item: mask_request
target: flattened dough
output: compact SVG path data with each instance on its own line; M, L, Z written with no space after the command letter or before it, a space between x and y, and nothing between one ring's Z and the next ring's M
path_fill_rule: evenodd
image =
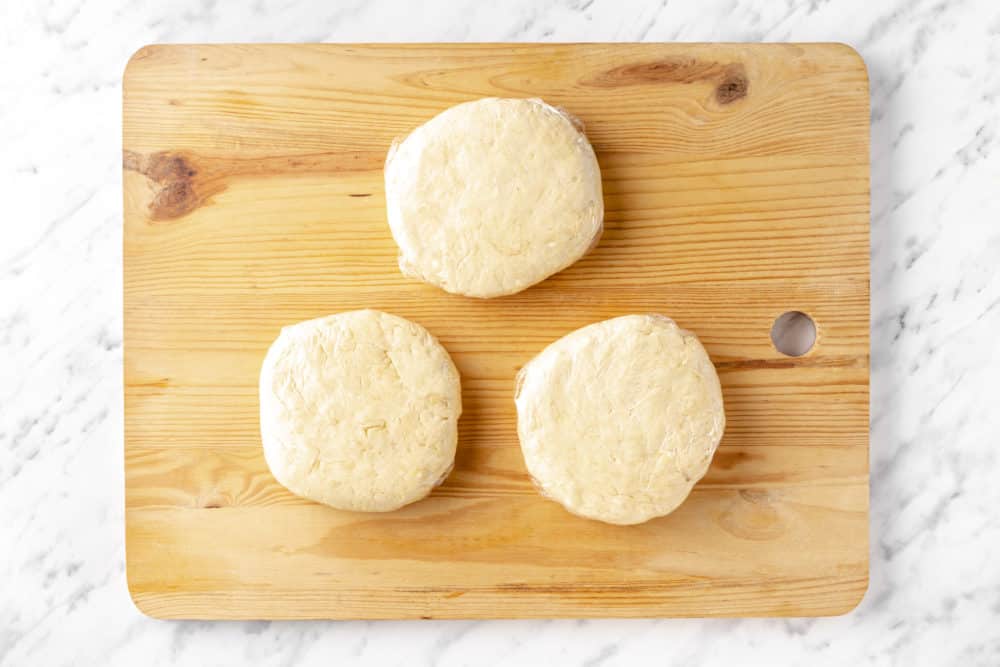
M417 129L390 150L385 166L385 185L389 226L400 250L399 263L401 271L453 293L489 298L518 292L573 264L596 243L603 229L604 210L599 167L592 147L570 117L540 100L488 98L451 107Z
M260 426L266 461L276 479L293 493L340 509L377 512L393 510L424 497L449 473L454 461L461 404L459 375L448 353L426 329L403 318L372 309L345 312L284 327L266 355L260 375Z
M655 315L628 315L588 325L552 343L520 371L516 399L518 432L527 468L544 494L559 502L574 514L614 524L635 524L670 513L684 501L694 484L705 474L724 431L725 419L720 384L714 367L699 340L666 317Z

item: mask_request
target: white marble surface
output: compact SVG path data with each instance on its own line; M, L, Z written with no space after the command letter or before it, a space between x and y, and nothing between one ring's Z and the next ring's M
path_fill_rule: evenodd
M261 0L251 3L55 0L0 3L0 465L0 666L173 664L628 665L803 664L1000 665L1000 399L993 384L1000 372L1000 5L993 0L931 2L712 0L701 2L560 1L312 2ZM632 40L845 41L859 49L870 67L872 106L872 552L870 592L854 614L832 619L338 623L220 623L155 621L141 616L130 602L124 581L121 350L120 74L129 54L146 42L258 41Z

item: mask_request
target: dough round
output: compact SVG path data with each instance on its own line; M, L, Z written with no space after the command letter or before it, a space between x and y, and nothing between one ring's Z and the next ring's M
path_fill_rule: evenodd
M576 514L614 524L637 524L669 513L682 503L695 483L705 474L723 433L725 420L720 384L714 367L699 340L666 317L655 315L630 315L588 325L552 343L520 371L516 398L518 431L526 466L543 493Z
M454 293L487 298L516 293L571 265L595 245L602 231L604 210L599 167L593 149L572 118L540 100L488 98L451 107L417 129L390 150L384 171L389 226L400 249L400 271Z
M390 511L423 498L450 472L454 460L461 403L459 375L448 353L426 329L403 318L372 309L345 312L284 327L265 357L260 376L260 426L266 462L276 479L293 493L341 509L359 511Z

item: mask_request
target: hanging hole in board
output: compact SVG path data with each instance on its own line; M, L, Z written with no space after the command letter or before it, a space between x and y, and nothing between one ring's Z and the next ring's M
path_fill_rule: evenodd
M814 346L816 339L816 326L811 317L801 311L790 311L782 314L773 323L770 334L773 345L779 352L788 356L797 357L806 353Z

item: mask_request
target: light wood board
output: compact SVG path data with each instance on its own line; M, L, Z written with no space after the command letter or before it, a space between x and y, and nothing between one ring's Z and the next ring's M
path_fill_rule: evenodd
M145 47L130 60L124 75L124 358L127 573L132 596L143 613L170 618L415 618L820 615L848 612L866 591L868 566L869 115L866 68L856 53L842 45L576 44L572 45L238 45ZM582 118L603 170L607 225L601 244L578 264L519 295L486 301L456 297L400 276L384 210L382 164L390 142L454 103L490 96L542 97ZM578 518L536 493L525 471L516 436L513 387L516 371L548 343L583 324L632 312L663 312L698 334L719 368L729 426L708 475L675 514L635 527L616 527ZM422 323L446 345L462 374L464 409L455 471L430 498L392 514L342 513L292 496L268 474L258 435L257 375L265 350L284 324L363 306L382 309ZM768 336L774 318L791 309L809 313L818 324L818 342L808 354L794 359L776 352Z

